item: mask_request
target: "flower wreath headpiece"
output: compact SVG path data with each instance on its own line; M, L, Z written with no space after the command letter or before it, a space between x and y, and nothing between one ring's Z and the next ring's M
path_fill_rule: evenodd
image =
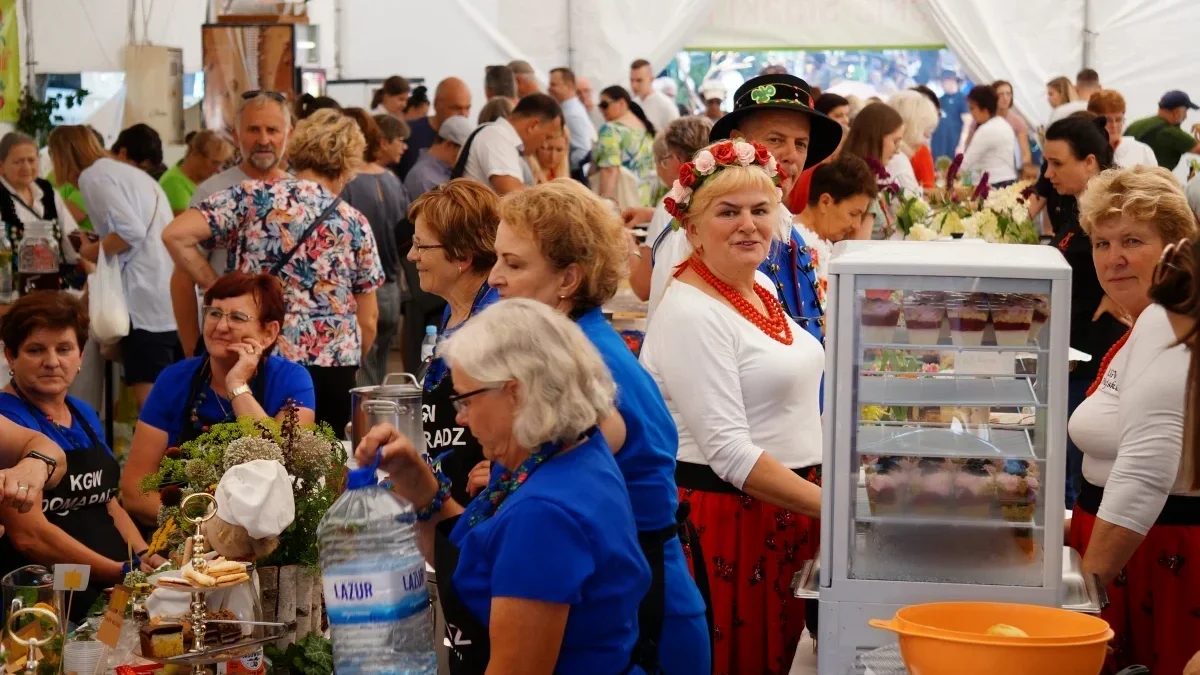
M762 143L748 142L740 138L720 142L698 153L693 160L681 166L679 176L664 201L664 209L678 221L682 222L694 194L707 179L726 167L757 165L763 167L772 179L781 200L783 196L779 185L782 179L776 160Z

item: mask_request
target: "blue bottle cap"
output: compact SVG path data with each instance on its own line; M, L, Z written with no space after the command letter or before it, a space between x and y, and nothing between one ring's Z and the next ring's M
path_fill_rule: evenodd
M438 331L437 326L433 325L427 325L425 331L426 336L432 335L436 336Z
M376 473L380 463L381 457L381 450L377 449L373 460L370 465L349 471L347 475L346 490L352 490L360 489L377 485Z

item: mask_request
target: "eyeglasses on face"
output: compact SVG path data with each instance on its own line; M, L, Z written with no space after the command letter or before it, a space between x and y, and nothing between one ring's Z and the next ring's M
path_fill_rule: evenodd
M602 100L598 103L598 107L602 110L607 110L611 104L611 101Z
M245 326L256 318L239 311L235 311L227 313L217 307L208 306L203 309L204 320L217 324L224 318L228 318L231 326Z
M489 391L497 390L503 387L503 384L496 384L477 389L466 393L453 395L447 398L452 404L457 412L465 412L470 406L470 398Z
M418 256L423 255L424 252L430 250L445 249L446 247L440 244L431 244L433 245L420 244L414 241L412 247L416 251Z
M280 103L286 103L286 97L283 93L267 90L251 90L244 92L241 96L242 100L250 100L259 96L266 96Z

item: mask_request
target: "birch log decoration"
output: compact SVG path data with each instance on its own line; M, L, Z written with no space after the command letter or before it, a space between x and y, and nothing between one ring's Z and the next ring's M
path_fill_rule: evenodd
M261 591L260 600L264 621L271 622L276 621L276 608L278 600L278 576L279 568L274 566L258 568L258 572Z
M312 587L311 606L310 614L311 624L311 632L320 635L324 635L324 615L323 592L323 585L319 573L315 577Z
M298 568L295 564L279 567L278 601L277 606L276 621L288 625L285 634L277 643L280 648L284 648L288 645L295 643L296 638Z
M297 640L306 636L311 632L311 607L312 587L316 576L311 568L306 566L298 568L296 595L296 634Z

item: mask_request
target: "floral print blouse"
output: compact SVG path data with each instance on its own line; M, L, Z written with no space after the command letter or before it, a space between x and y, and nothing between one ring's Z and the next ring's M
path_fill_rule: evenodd
M343 201L300 247L278 275L284 284L286 312L279 342L280 356L305 366L358 366L361 355L361 338L357 320L355 295L372 292L385 282L374 236L364 215ZM266 273L295 246L296 242L336 196L316 182L287 178L271 181L247 181L212 196L197 207L206 218L214 238L205 245L228 250L228 268L250 273Z
M655 194L659 182L657 176L653 148L654 137L642 129L635 129L617 122L608 122L601 127L598 133L598 139L593 150L593 158L598 168L620 167L624 166L638 178L638 189L644 207L655 203Z

